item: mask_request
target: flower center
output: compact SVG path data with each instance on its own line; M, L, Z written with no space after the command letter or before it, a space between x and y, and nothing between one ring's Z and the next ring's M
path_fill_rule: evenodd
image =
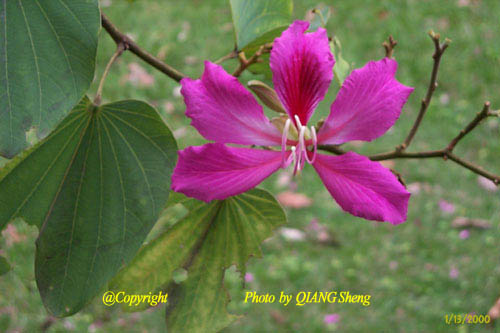
M291 126L292 126L291 119L287 119L283 130L282 141L282 167L285 168L293 162L294 166L294 175L303 168L304 164L306 161L311 164L315 162L317 150L317 141L316 130L314 126L311 126L310 131L313 146L313 151L309 152L307 149L306 133L310 130L307 127L302 125L297 115L295 115L295 119L299 135L297 144L291 147L291 155L286 159L286 149L289 131ZM309 158L309 153L313 154L311 158Z

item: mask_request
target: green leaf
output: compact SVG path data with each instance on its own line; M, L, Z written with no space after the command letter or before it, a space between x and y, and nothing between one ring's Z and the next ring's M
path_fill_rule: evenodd
M154 109L144 102L129 100L112 103L96 108L85 98L46 139L6 164L0 172L0 228L18 216L40 228L36 251L35 270L38 287L44 303L50 312L58 316L70 315L81 309L115 274L123 264L131 260L155 222L168 199L171 173L176 162L177 148L171 132Z
M167 320L168 330L192 332L215 332L230 324L237 317L226 312L228 297L223 285L224 270L235 263L243 277L246 262L250 256L261 257L260 243L269 236L276 227L286 222L285 213L271 194L258 188L245 193L222 201L217 201L207 204L191 199L189 214L141 250L131 263L120 272L111 283L111 289L133 294L146 294L161 287L165 287L171 283L173 272L180 267L188 269L188 278L170 293Z
M11 267L7 260L2 256L0 256L0 276L5 274L11 270Z
M237 47L240 50L253 47L257 45L261 45L271 41L276 37L290 24L293 7L293 0L230 0L232 14L236 37Z
M78 103L93 80L97 45L97 37L100 26L100 14L97 0L2 0L0 4L0 83L0 155L11 158L27 146L26 132L36 126L39 138L46 136L73 106Z
M350 64L342 57L341 46L339 39L335 36L330 43L330 47L333 54L335 58L336 62L333 69L335 81L341 86L346 77L348 76L351 70Z

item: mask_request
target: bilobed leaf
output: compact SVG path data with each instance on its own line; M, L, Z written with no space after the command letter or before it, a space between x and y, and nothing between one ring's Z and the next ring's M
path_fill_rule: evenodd
M100 26L100 14L97 0L0 0L0 155L10 158L26 147L26 132L32 127L36 127L39 137L44 137L83 96L93 79L97 46L97 37Z
M11 267L8 262L6 258L2 256L0 256L0 276L5 274L11 270Z
M80 310L137 251L155 222L168 199L171 173L176 162L177 148L171 132L154 109L145 103L131 100L117 102L98 107L93 106L86 97L46 139L6 164L0 172L0 228L12 219L19 217L40 228L36 249L35 271L38 287L44 303L50 312L58 316L70 315Z
M236 317L227 313L228 296L223 286L224 271L234 263L243 276L246 262L250 256L261 256L260 243L269 236L276 227L286 222L286 218L282 209L272 195L260 189L255 189L246 193L220 201L214 201L208 204L191 199L189 214L156 239L144 247L129 265L123 269L111 283L111 289L137 294L146 293L168 285L172 282L172 275L175 269L182 267L188 269L188 279L179 285L171 286L167 316L167 328L174 332L216 332L231 323Z
M293 0L230 0L237 44L237 48L241 50L245 48L250 48L256 45L261 45L271 41L276 37L290 24L293 7Z

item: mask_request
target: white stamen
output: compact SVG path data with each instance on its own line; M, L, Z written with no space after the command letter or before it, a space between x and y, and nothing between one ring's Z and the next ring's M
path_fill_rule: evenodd
M297 161L298 167L296 168L300 171L301 168L303 163L302 159L302 155L305 153L306 147L305 143L304 138L306 128L304 125L300 130L299 140L298 151L298 156Z
M297 114L294 117L296 123L296 127L299 132L298 143L297 145L291 147L291 153L289 157L285 160L286 152L286 147L288 138L288 134L290 129L291 123L291 119L287 119L283 130L282 143L282 167L285 168L291 163L293 163L294 167L293 175L297 175L295 174L302 169L306 161L311 164L315 162L316 157L317 153L317 135L315 127L311 126L310 132L313 146L312 156L311 160L309 157L305 138L307 127L302 125Z
M281 148L282 156L282 167L285 168L286 166L285 155L286 145L288 137L289 130L291 122L290 118L289 120L288 118L285 123L285 124L282 137L282 150Z
M295 120L297 125L297 129L300 130L302 127L302 125L298 116L298 115L293 116L295 117Z
M309 158L306 150L305 154L306 156L306 160L311 164L315 162L317 151L317 139L316 130L314 126L312 126L311 129L311 133L313 144L313 156L310 160Z

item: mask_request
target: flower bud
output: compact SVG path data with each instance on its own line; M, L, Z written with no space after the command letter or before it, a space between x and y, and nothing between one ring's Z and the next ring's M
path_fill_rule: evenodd
M282 113L286 113L286 112L275 91L270 87L264 83L260 81L256 80L252 80L247 83L249 88L255 93L262 103L271 109L277 112Z

